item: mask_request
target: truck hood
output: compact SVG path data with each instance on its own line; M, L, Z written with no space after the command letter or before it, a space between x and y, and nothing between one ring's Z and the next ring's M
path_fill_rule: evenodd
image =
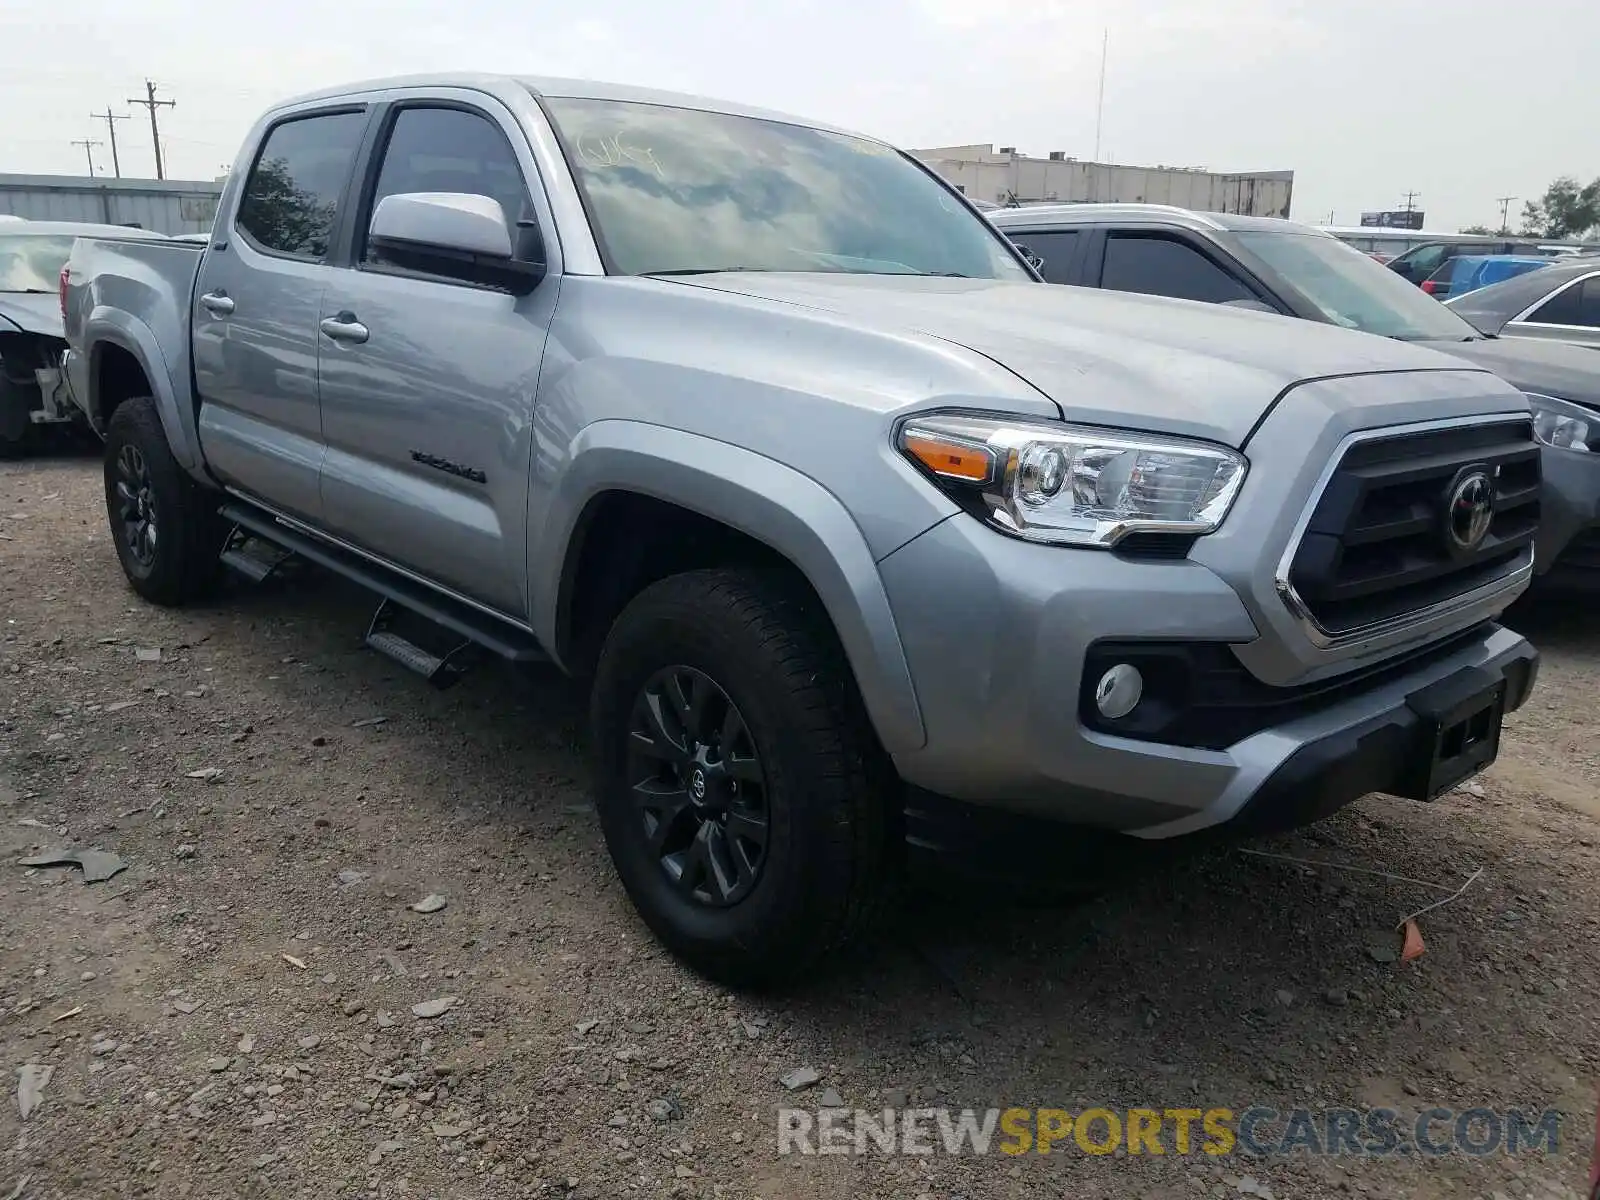
M65 338L60 308L59 297L53 293L43 294L34 293L0 292L0 330L42 334L57 338Z
M918 276L750 272L678 277L676 282L830 312L898 334L917 333L959 345L995 361L1056 403L1064 419L1194 436L1240 447L1258 420L1288 387L1306 379L1379 372L1463 369L1463 364L1431 350L1316 323L1214 305L1046 284Z
M1516 388L1574 402L1593 408L1600 408L1600 354L1592 348L1567 343L1520 338L1495 337L1465 342L1431 342L1426 344L1465 359L1494 373Z

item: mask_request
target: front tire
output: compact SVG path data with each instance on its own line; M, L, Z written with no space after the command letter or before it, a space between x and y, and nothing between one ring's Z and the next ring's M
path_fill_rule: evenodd
M804 583L782 572L707 570L675 576L649 586L627 606L608 634L595 674L591 711L598 762L598 811L609 851L630 897L652 932L673 952L705 975L736 985L771 986L802 976L824 958L865 935L885 907L900 865L891 817L892 773L871 729L836 637Z
M132 588L145 599L164 606L179 606L211 593L220 575L220 555L227 529L217 514L217 495L189 478L173 457L152 398L131 398L118 405L107 428L104 467L105 489L108 516L117 554Z

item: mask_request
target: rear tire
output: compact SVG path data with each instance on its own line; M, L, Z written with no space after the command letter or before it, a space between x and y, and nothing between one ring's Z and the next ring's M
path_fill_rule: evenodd
M631 900L652 932L675 954L709 977L740 986L770 986L792 981L870 931L893 893L901 858L890 804L896 781L869 724L836 636L804 583L780 571L705 570L674 576L648 587L625 608L606 638L595 673L592 704L599 815L609 851Z
M30 413L36 405L29 390L0 374L0 461L20 459L32 450L36 441L35 430Z
M218 496L189 477L172 456L153 399L141 397L126 400L116 408L106 432L104 471L108 517L119 560L133 589L146 599L163 606L180 606L213 592L221 573L220 555L228 529L217 514Z

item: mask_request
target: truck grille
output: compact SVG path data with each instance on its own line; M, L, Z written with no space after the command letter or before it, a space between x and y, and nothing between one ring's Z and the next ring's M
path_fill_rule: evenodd
M1377 437L1350 445L1326 484L1293 557L1288 580L1303 607L1324 633L1338 636L1418 612L1497 581L1529 561L1539 515L1540 453L1528 419L1510 417L1506 421Z

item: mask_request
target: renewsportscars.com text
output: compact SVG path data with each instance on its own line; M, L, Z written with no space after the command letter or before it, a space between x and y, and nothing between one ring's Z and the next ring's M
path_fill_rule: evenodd
M1388 1108L1277 1109L1256 1104L1237 1112L1227 1108L1091 1108L1075 1111L1053 1108L856 1110L840 1108L778 1110L778 1153L783 1154L864 1155L1063 1154L1109 1155L1121 1150L1130 1155L1305 1155L1374 1157L1556 1153L1561 1115L1553 1109L1530 1115L1516 1108L1426 1108L1412 1117Z

